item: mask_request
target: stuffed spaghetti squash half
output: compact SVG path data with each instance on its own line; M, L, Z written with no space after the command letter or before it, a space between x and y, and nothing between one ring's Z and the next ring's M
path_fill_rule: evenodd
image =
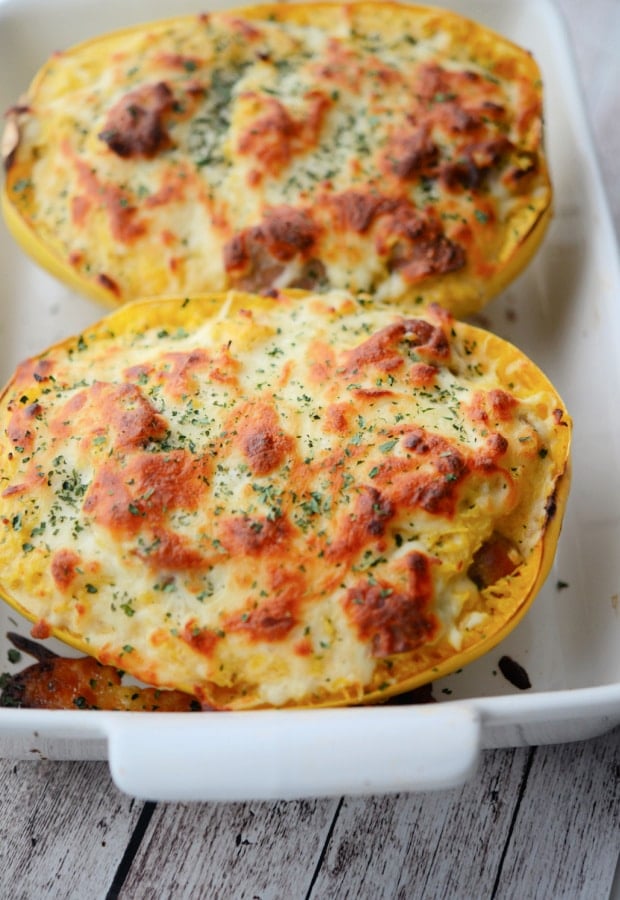
M365 291L384 301L411 297L444 304L459 318L480 308L522 269L539 245L549 218L552 194L543 147L541 73L529 53L482 26L445 10L385 2L361 2L352 4L275 4L162 21L107 35L54 55L39 72L26 95L9 112L4 141L6 176L2 201L9 228L33 258L78 289L114 306L130 298L234 288L256 292L285 287Z
M0 589L7 600L34 622L33 637L57 636L77 648L152 685L186 690L208 709L352 704L381 700L444 675L492 647L521 619L547 574L553 557L568 488L570 421L559 396L540 370L514 347L488 332L456 321L438 306L415 314L341 292L314 294L291 290L269 298L237 292L134 302L18 367L0 400Z

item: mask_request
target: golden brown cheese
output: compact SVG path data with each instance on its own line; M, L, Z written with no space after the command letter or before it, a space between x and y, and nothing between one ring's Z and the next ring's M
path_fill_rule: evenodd
M550 210L551 190L542 144L542 92L539 69L529 54L501 37L450 12L411 5L365 3L271 5L157 22L100 38L54 56L36 77L27 95L9 114L4 210L13 233L38 260L82 290L114 304L133 297L236 288L259 292L286 286L364 291L390 301L406 296L441 302L459 316L479 308L525 265L541 240Z
M240 293L131 303L86 331L21 364L0 403L0 586L4 595L35 622L33 636L58 635L107 664L126 671L152 685L184 689L209 706L232 708L358 702L405 691L461 664L494 644L522 615L549 570L566 494L570 424L558 395L537 368L510 345L435 308L421 314L403 313L338 292L311 295L292 291L267 299Z

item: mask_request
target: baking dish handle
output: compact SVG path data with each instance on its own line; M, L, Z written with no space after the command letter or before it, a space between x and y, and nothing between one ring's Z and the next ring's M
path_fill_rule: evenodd
M481 728L479 714L470 704L447 704L432 706L402 706L340 709L194 714L112 714L107 728L109 765L114 782L125 793L143 799L169 801L222 801L273 800L427 790L452 787L464 782L474 772L480 748Z

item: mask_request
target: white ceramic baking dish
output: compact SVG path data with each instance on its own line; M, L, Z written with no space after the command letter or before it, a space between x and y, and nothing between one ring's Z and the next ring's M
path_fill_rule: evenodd
M481 322L520 346L545 370L560 390L575 423L573 487L554 570L525 620L494 652L433 686L434 704L361 709L205 714L165 714L0 709L0 752L4 757L108 758L114 780L122 790L139 797L170 800L279 798L440 788L460 783L473 771L481 748L571 741L604 733L620 723L620 418L615 413L620 392L620 273L617 244L604 196L564 26L550 0L450 0L450 8L485 23L533 51L542 68L546 89L547 138L556 197L555 217L543 247L528 271L487 309ZM0 108L13 103L51 52L112 28L169 15L205 10L206 2L191 0L0 0ZM72 293L36 268L14 245L4 227L0 226L0 380L6 380L17 362L102 316L102 309ZM10 662L7 631L29 632L29 625L0 605L0 671L14 672L27 661ZM500 657L516 661L526 670L532 687L520 691L500 672ZM227 4L210 2L211 10Z

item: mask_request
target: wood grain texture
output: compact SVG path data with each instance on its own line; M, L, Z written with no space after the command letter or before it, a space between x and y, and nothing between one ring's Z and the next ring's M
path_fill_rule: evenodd
M227 900L319 900L348 897L363 900L428 900L453 897L459 900L558 898L593 900L609 897L620 843L620 731L596 739L558 747L487 751L474 778L462 788L438 793L280 803L216 804L158 804L117 891L109 892L144 806L121 795L111 782L105 763L0 762L0 897L24 900L44 897L53 900L153 900L157 898Z
M0 897L15 900L80 900L102 897L113 879L120 859L136 824L142 805L119 793L113 785L106 764L87 762L11 761L3 760L0 766Z
M507 849L498 885L498 897L521 900L520 885L529 884L528 897L533 900L562 897L590 900L609 897L620 849L620 733L616 732L607 739L549 748L537 748L524 790L520 808Z
M502 850L509 831L524 779L527 775L529 748L504 752L496 751L486 754L475 779L460 789L434 794L400 795L396 797L377 797L370 800L347 798L343 804L321 869L311 894L312 898L400 898L482 898L491 897Z
M275 900L305 896L318 865L339 805L338 799L295 802L197 805L177 804L159 804L120 895L123 900L154 900L161 897L173 897L177 900L189 900L204 896L212 900L254 900ZM166 866L162 869L161 860L165 858Z

